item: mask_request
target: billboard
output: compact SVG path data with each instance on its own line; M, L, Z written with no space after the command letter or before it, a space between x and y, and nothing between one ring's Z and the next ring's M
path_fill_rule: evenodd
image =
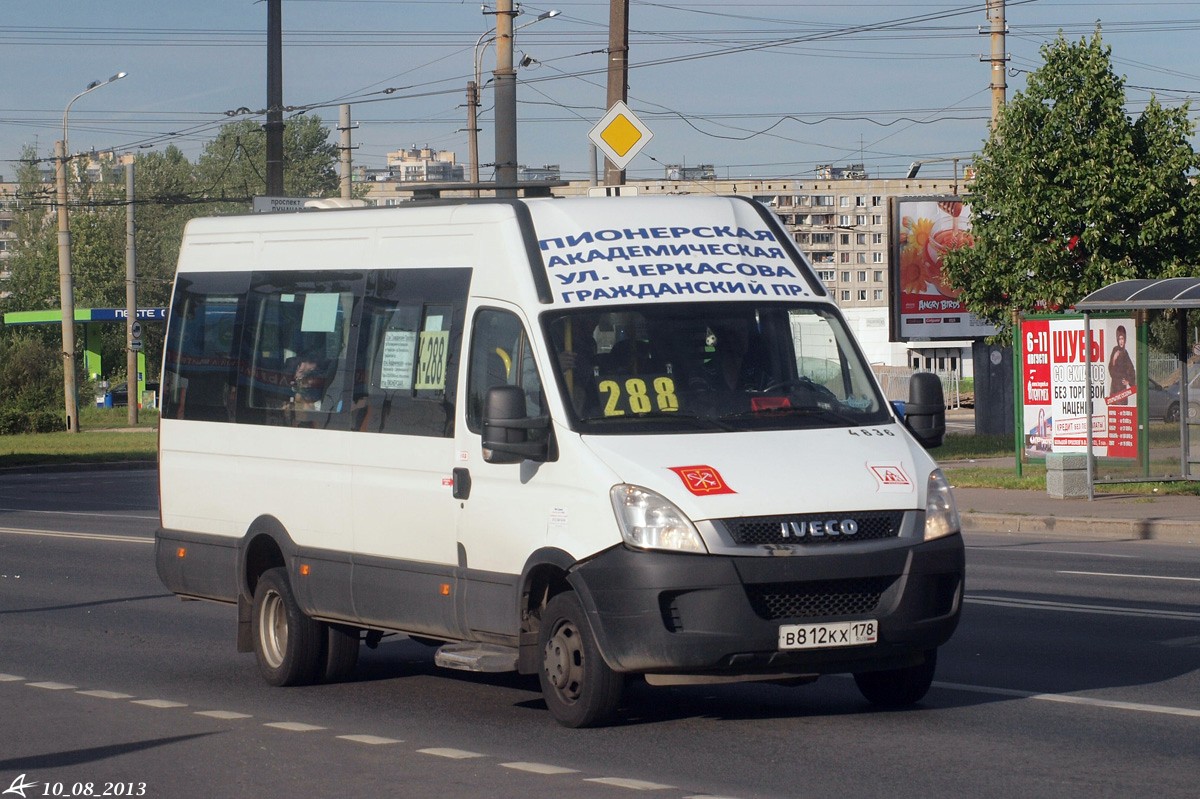
M892 198L891 210L891 304L890 308L892 341L962 340L991 336L998 332L998 328L969 313L958 298L959 291L944 282L941 270L942 255L947 251L973 245L970 206L957 196Z
M1020 325L1021 389L1024 449L1027 457L1039 458L1050 452L1087 452L1088 410L1092 420L1093 455L1128 459L1138 457L1137 380L1137 329L1133 318L1091 318L1089 339L1082 316L1024 319Z

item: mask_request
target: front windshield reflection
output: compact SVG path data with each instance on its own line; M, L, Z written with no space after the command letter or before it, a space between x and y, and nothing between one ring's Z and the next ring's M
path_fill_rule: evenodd
M840 319L825 306L739 303L678 303L571 310L542 317L553 352L556 377L571 402L575 428L588 433L687 432L699 430L780 429L881 424L891 419L860 355Z

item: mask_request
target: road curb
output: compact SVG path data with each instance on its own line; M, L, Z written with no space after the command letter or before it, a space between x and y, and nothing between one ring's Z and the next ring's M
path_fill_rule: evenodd
M1043 534L1063 534L1105 538L1115 540L1151 540L1183 544L1200 544L1200 523L1167 519L1127 519L1047 516L970 512L963 512L963 526L967 531Z

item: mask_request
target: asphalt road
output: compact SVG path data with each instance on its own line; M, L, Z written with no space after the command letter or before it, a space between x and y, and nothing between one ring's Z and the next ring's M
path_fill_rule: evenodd
M968 597L959 633L942 651L936 684L920 708L879 712L864 703L849 678L827 678L805 688L757 685L664 689L632 684L618 725L598 730L565 731L551 720L532 681L509 675L472 675L435 669L430 649L397 636L364 655L355 682L295 689L272 689L259 679L252 656L235 653L233 608L169 597L154 574L151 542L156 519L153 472L100 472L0 476L0 768L0 791L23 784L25 796L109 795L163 797L541 797L619 797L642 791L663 797L1099 797L1167 797L1195 795L1200 764L1200 549L1145 542L1067 540L968 533Z

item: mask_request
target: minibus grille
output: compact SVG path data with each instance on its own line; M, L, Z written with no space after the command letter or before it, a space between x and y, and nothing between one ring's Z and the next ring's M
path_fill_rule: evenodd
M832 512L834 513L733 518L721 520L737 545L778 544L833 544L845 542L894 538L899 536L904 511L864 512ZM857 529L852 533L845 532L847 519L853 521ZM831 530L827 530L831 521L836 523Z
M795 618L823 618L855 616L872 613L878 608L881 597L895 581L896 577L875 577L798 583L782 583L750 584L746 586L747 595L755 614L767 621Z

